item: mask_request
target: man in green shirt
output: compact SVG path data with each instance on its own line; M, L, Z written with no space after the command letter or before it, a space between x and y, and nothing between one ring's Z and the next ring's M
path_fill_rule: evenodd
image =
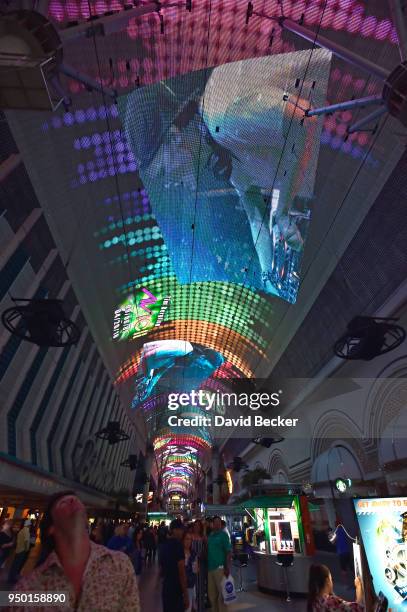
M229 536L222 528L221 518L217 516L213 520L213 529L208 538L208 591L209 599L211 604L212 612L225 612L227 608L223 601L221 584L224 576L228 577L230 573L231 553L231 544Z

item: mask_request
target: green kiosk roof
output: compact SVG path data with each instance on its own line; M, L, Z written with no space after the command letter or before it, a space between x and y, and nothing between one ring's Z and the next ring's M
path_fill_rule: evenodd
M247 499L237 504L225 505L205 505L205 513L207 516L220 515L227 515L229 516L241 514L247 509L264 508L288 508L292 507L294 500L299 496L291 495L279 495L273 496L270 495L266 496L260 496ZM309 511L314 511L320 508L309 502L308 503Z
M266 508L291 507L294 500L296 496L290 495L280 495L278 496L261 496L248 499L239 503L239 507L240 506L245 509Z

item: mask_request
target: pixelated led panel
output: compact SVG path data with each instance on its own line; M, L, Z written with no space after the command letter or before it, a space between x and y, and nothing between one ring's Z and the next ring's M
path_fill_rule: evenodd
M113 328L113 340L130 340L147 334L151 329L159 326L164 317L170 301L169 296L158 296L150 291L146 287L142 287L140 291L129 297L124 301L114 313Z
M205 381L212 376L217 369L225 361L221 353L207 347L195 345L181 340L171 339L149 342L144 345L137 375L134 382L135 386L135 394L133 402L133 408L141 408L146 401L157 394L161 400L163 394L172 392L185 393L200 388Z
M163 430L161 434L155 439L155 443L159 442L163 438L169 440L168 444L172 446L178 447L191 446L198 451L205 451L209 450L211 446L211 442L208 435L207 438L191 434L187 432L184 435L182 432L175 434L168 428L167 430Z
M160 24L156 15L147 15L139 19L130 19L126 30L116 35L96 40L104 84L122 91L131 89L137 84L145 85L179 74L241 59L291 51L298 47L298 42L270 21L254 15L246 27L245 22L247 3L236 0L213 0L195 3L192 13L179 9L162 10L165 20L165 35L160 35ZM314 29L320 22L324 33L347 46L352 45L353 37L358 39L358 46L364 56L376 60L379 50L394 48L397 43L397 35L389 14L387 2L372 0L368 3L352 0L330 0L325 7L325 0L284 0L284 14L296 21L302 17L305 25ZM90 2L91 14L88 2L50 2L49 14L62 28L68 21L86 19L91 15L102 14L107 10L119 10L123 2ZM379 93L376 83L354 75L352 69L339 70L340 76L331 79L327 97L331 102L366 93ZM92 40L79 45L73 43L66 50L69 60L82 69L86 68L95 79L99 76L93 60L94 46ZM344 147L343 138L339 144L331 130L327 131L332 135L325 134L325 143L359 158L370 134L353 134ZM255 2L256 12L269 15L281 15L281 7L276 0ZM79 92L83 87L71 80L69 86L72 92ZM342 130L342 124L349 120L338 118L336 127ZM129 53L129 42L138 52Z
M106 253L101 247L98 273L110 275L109 281L105 283L109 290L123 285L128 266L122 228L114 175L116 165L120 183L125 221L134 235L129 237L131 251L138 250L141 228L143 247L164 246L162 238L153 241L153 235L158 236L147 193L140 183L135 160L123 137L116 107L109 103L105 107L102 96L87 93L82 86L68 79L67 84L74 101L72 109L67 114L60 111L52 115L33 116L25 132L37 160L43 160L37 169L49 194L52 214L61 200L67 210L75 206L82 212L90 202L96 203L92 212L96 220L87 238L92 242L92 231L102 227L104 241L111 241ZM205 46L208 39L208 2L195 3L194 12L165 11L165 36L160 35L158 17L154 15L132 21L124 32L117 35L96 39L104 83L123 92L133 89L138 79L142 86L173 76L215 65L247 58L292 51L298 48L298 40L276 28L272 36L273 24L254 16L249 25L244 25L247 2L213 0L208 55ZM393 62L397 55L395 30L388 16L387 3L381 1L360 2L340 0L328 3L322 22L323 34L349 46L356 45L361 54L375 60L380 54L387 53ZM343 137L347 127L355 118L355 113L341 113L324 120L324 129L321 136L321 155L326 158L325 168L336 167L341 180L330 185L333 191L343 191L344 176L349 176L368 152L373 138L369 133L352 134L345 144ZM326 99L331 103L357 96L381 93L379 85L356 69L334 59ZM131 256L133 282L138 288L141 275L143 284L164 274L173 277L167 251L160 270L152 267L152 250ZM93 40L69 43L64 50L66 61L99 79ZM304 23L314 28L318 25L325 1L284 0L286 16L298 20L304 12ZM62 2L50 1L50 15L63 26L68 20L89 17L87 2ZM110 304L109 312L103 313L109 324L114 309L121 299L111 304L109 291L88 301L89 311L103 308ZM89 2L95 13L118 9L123 3ZM275 1L261 2L255 1L256 10L279 14L280 8ZM261 323L246 326L261 338L250 338L263 348ZM264 317L268 328L263 338L270 338L270 321L277 321L274 312L266 311ZM376 162L374 148L364 162L374 170ZM59 191L50 184L53 175L58 175ZM102 268L111 254L109 270ZM260 355L253 354L255 359L249 359L251 368ZM60 172L54 166L55 158L59 158ZM136 272L139 266L144 269L139 276ZM68 239L68 251L73 241ZM224 338L229 344L230 338L227 334ZM177 336L183 329L178 325ZM112 130L108 134L108 120ZM88 253L82 253L84 262ZM109 66L112 58L113 71ZM105 225L98 221L101 216Z
M178 340L161 340L146 343L143 348L137 375L134 380L135 392L133 407L144 412L148 435L154 446L157 468L164 482L174 483L177 476L182 475L190 486L197 471L201 469L198 464L212 444L210 432L205 426L195 427L191 436L192 429L178 426L176 431L168 424L169 408L169 394L175 391L179 393L188 392L206 387L209 381L223 367L223 375L232 370L230 365L226 366L224 358L219 352ZM191 405L182 407L180 414L187 415L204 415L205 405Z
M165 322L190 318L197 319L229 327L263 349L267 346L270 339L272 316L276 308L275 303L271 302L265 296L247 288L228 283L209 282L192 284L187 286L180 285L174 276L165 276L161 278L143 279L141 284L146 285L153 294L171 297L171 302L164 318ZM134 291L126 286L119 290L124 296ZM136 288L140 288L140 282L137 282Z
M137 89L119 99L119 110L128 144L134 156L177 277L181 284L203 281L225 281L250 286L292 302L296 300L302 254L310 217L309 203L313 197L322 121L316 117L304 122L301 107L308 107L311 99L318 106L325 102L331 56L329 52L320 49L313 52L303 51L241 61L168 79L157 84ZM303 77L300 90L297 74Z
M187 341L203 345L223 353L226 359L244 375L248 377L253 377L253 367L261 359L267 359L266 355L242 336L226 327L198 320L174 321L167 332L165 323L160 327L153 338L158 340L171 339L175 337L183 338ZM142 346L121 366L116 378L116 384L120 384L137 373L140 361Z
M160 35L160 23L156 15L148 15L138 19L130 19L125 30L118 38L115 45L119 46L129 39L143 45L142 50L126 67L126 62L129 58L125 53L118 59L115 68L116 86L126 87L140 78L143 84L166 77L168 72L177 65L186 71L197 69L199 63L206 63L206 49L203 43L208 41L209 9L211 28L209 41L211 65L232 61L237 58L269 53L275 46L280 53L282 42L279 28L274 28L272 46L269 41L273 25L254 15L249 25L245 24L247 3L239 0L210 0L195 2L191 13L175 8L165 9L165 2L161 2L165 25L165 35ZM376 44L396 45L397 39L396 31L389 17L387 8L382 0L370 0L369 3L356 0L309 0L284 0L284 15L297 21L302 17L306 26L313 27L321 23L322 28L353 36L357 35ZM107 11L119 11L125 3L117 1L75 1L51 0L48 7L49 14L62 28L70 21L87 19L91 16L100 15ZM271 15L281 15L281 6L278 0L258 0L254 3L256 12ZM184 3L179 3L180 9L184 9ZM201 53L193 52L201 48Z

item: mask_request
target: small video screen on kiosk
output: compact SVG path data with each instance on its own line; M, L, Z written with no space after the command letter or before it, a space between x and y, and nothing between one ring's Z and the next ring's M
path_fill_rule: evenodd
M391 498L354 499L354 506L369 567L376 593L382 592L389 602L388 609L394 612L407 612L407 497L395 497Z

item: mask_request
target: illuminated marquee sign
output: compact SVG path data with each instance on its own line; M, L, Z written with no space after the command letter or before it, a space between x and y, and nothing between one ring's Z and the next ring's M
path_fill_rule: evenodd
M154 327L158 327L162 322L166 311L170 302L170 297L160 298L154 295L146 288L142 288L140 292L134 296L130 296L114 313L113 334L113 339L118 340L133 339L145 335L148 331Z

